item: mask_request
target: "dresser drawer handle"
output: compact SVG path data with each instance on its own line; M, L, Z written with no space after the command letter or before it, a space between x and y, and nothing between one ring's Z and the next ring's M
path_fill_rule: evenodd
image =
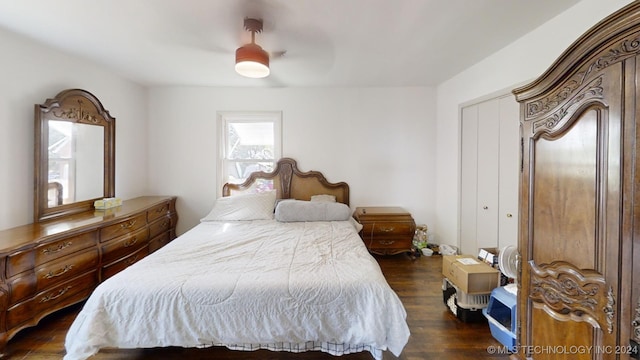
M123 223L120 225L122 229L126 229L130 228L134 226L136 222L136 219L132 219L134 220L130 220L129 222Z
M134 263L138 260L138 255L135 256L135 257L127 259L125 262L128 266L133 264Z
M160 207L162 208L156 209L157 214L158 213L166 212L167 211L167 207L165 206Z
M381 227L378 229L382 232L388 233L391 232L392 232L396 229L393 227Z
M382 245L390 245L396 242L394 241L396 240L379 240L379 243Z
M66 288L62 289L59 290L57 294L53 295L54 294L49 294L41 298L39 302L42 303L48 302L49 301L54 300L62 296L72 288L71 286L67 286Z
M43 277L46 279L50 279L61 276L69 271L73 268L73 265L65 265L64 267L57 272L55 272L51 271L44 275Z
M129 239L124 243L124 247L129 247L135 244L136 244L137 240L137 236L132 237L134 238Z
M68 247L72 245L72 241L69 241L62 243L57 246L48 247L48 248L42 250L43 254L47 255L51 255L55 253L59 252Z

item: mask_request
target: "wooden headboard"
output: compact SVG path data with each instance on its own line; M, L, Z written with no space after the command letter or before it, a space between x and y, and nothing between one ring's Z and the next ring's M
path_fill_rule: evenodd
M349 186L346 182L331 183L325 178L323 174L317 171L313 171L303 172L298 169L296 161L290 158L283 158L278 161L274 170L270 173L259 171L251 174L244 183L238 184L226 183L223 187L223 196L228 196L238 193L250 191L256 187L256 183L260 181L267 181L271 183L276 192L278 199L287 199L310 200L312 195L328 194L336 196L336 201L349 205Z

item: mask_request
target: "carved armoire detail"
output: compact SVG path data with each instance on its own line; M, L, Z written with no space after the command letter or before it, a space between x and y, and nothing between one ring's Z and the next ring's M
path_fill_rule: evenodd
M521 106L522 165L521 170L519 249L521 255L518 306L518 352L514 357L526 359L630 359L630 345L640 341L640 38L640 2L634 2L600 22L570 46L542 76L529 85L513 90Z

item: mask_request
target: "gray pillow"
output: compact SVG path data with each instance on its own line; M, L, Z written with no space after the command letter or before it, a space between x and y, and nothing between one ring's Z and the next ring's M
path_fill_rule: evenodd
M294 200L283 200L277 203L275 211L275 220L283 222L301 222L324 221L347 221L351 216L351 210L346 204L335 202L325 202Z

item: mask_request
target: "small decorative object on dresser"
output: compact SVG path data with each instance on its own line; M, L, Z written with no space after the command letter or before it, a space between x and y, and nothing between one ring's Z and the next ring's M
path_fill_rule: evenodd
M353 216L363 227L359 234L370 252L375 254L386 255L396 254L404 252L413 252L412 242L416 227L415 222L410 213L401 207L357 207Z

